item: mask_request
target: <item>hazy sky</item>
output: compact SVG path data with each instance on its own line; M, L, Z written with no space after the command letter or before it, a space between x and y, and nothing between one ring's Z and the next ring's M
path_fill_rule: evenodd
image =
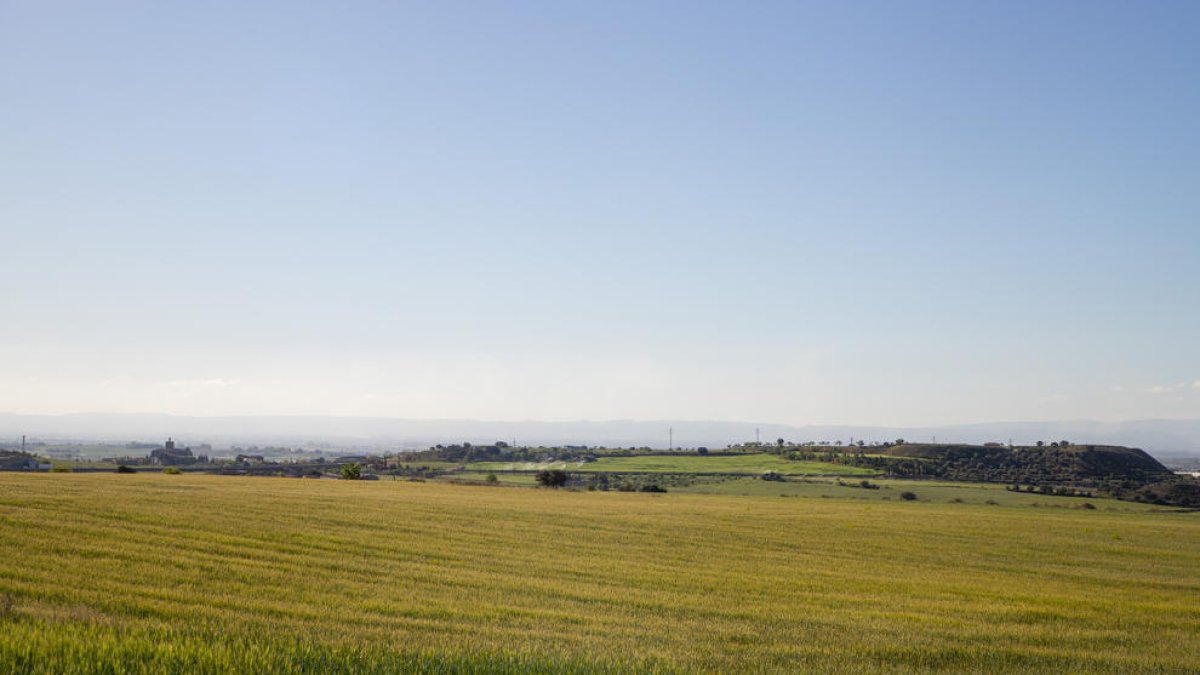
M1200 417L1200 2L494 2L0 2L0 410L15 412L143 411L202 415L276 413L513 419L704 418L792 423L925 424L1016 419Z

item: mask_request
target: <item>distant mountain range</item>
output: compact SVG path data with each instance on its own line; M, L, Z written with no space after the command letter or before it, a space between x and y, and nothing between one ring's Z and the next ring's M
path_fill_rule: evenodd
M713 448L760 439L766 444L782 438L788 441L891 441L899 438L923 442L979 443L993 441L1032 444L1039 440L1118 445L1141 448L1158 457L1200 455L1200 419L1173 419L1102 422L1082 420L1042 422L1006 422L920 427L891 427L840 425L797 426L766 423L680 420L636 421L625 420L553 422L532 421L424 420L389 418L315 416L243 416L203 417L156 414L113 414L21 415L0 413L0 444L18 443L22 433L32 440L109 442L160 441L169 436L188 444L210 443L217 447L250 444L385 450L425 448L437 444L468 442L481 445L501 440L531 445L646 446L659 448L704 446Z

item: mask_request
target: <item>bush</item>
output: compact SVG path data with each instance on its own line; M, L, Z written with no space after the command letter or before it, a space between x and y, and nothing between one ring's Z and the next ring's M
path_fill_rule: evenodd
M183 472L179 468L175 467L167 467L163 469L162 473L170 475L179 475Z
M545 487L561 487L567 484L569 477L568 473L561 470L543 470L536 475L536 479L539 484Z
M653 493L664 493L668 491L666 489L656 484L650 484L642 486L639 490L640 492Z
M137 473L137 470L133 468L123 464L117 467L116 472L124 474Z
M346 464L341 467L341 478L344 480L359 480L362 476L361 466L357 463L349 463L351 464Z
M910 491L905 491L900 494L901 499L906 501L910 501L917 500L917 495Z
M768 471L761 474L761 479L767 481L785 481L783 475L775 471Z
M498 476L494 473L488 473L485 479L487 483L492 484L498 483Z

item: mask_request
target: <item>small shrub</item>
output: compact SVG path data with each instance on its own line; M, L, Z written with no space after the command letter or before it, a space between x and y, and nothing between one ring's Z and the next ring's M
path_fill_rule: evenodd
M1084 502L1077 507L1085 510L1094 510L1097 508L1089 502Z
M776 481L781 482L785 480L782 474L775 471L768 471L761 474L761 479L767 481Z
M137 470L133 468L123 464L122 464L117 467L116 472L119 473L126 474L137 473Z
M361 466L357 463L352 463L341 466L341 478L344 480L359 480L362 476Z
M640 492L655 493L664 493L668 491L666 489L654 483L642 486L639 490Z
M913 492L909 491L903 491L900 495L900 499L907 501L913 501L918 499L917 495Z
M167 467L163 469L162 473L170 475L179 475L183 472L179 468L171 466L173 467Z
M494 473L489 473L486 477L486 482L490 484L494 484L498 483L498 476Z
M879 489L880 486L869 481L864 479L860 482L859 486L864 489Z
M61 465L53 465L50 472L57 473L67 473L74 472L72 468L68 466L59 464Z

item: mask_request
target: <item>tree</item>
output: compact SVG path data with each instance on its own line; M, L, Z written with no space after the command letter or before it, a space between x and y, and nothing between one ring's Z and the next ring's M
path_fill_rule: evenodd
M359 480L362 474L361 467L358 463L349 463L351 464L346 464L341 467L341 478L345 480Z
M560 487L565 486L569 479L569 474L563 470L545 470L541 471L536 475L536 479L539 484L545 487Z

